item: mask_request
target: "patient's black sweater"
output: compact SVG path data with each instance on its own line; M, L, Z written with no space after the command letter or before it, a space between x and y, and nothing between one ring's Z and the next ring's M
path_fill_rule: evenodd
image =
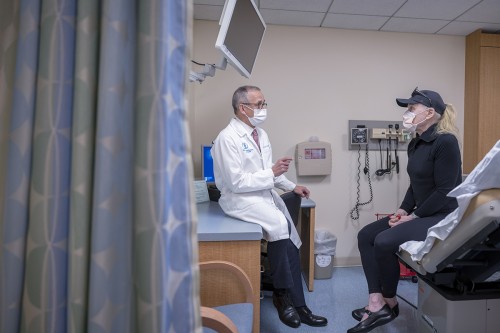
M447 213L451 212L457 208L457 202L455 198L446 197L449 192L461 183L462 177L462 171L460 150L458 142L455 136L451 134L439 134L435 133L436 123L426 131L412 140L408 146L408 164L407 169L410 179L410 185L403 201L400 207L409 213L414 212L417 216L422 217L432 216L437 213Z

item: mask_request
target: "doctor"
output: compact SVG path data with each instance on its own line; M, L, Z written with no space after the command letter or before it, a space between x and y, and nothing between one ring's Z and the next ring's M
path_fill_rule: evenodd
M301 278L299 252L301 241L283 201L274 189L274 186L286 191L293 191L302 197L309 198L309 191L306 187L296 185L284 176L292 159L286 156L272 163L272 149L266 132L257 126L265 121L267 114L267 104L260 89L254 86L242 86L233 93L232 104L235 116L226 128L222 130L214 142L211 152L214 160L214 173L216 184L221 193L219 204L227 215L249 222L260 224L264 231L264 237L268 242L268 255L274 287L273 302L277 309L280 320L289 327L297 328L302 323L312 326L327 326L327 319L313 314L305 304Z

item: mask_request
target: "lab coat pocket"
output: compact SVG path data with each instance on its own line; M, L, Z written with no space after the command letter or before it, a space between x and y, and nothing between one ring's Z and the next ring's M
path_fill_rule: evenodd
M263 201L262 195L259 195L259 193L254 191L251 192L243 193L238 194L236 204L236 208L239 210L246 210L250 207L248 206L254 205L260 203L264 202Z

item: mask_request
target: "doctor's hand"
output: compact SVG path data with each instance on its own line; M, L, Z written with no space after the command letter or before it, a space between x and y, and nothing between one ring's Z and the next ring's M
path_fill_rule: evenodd
M285 157L281 158L273 165L272 170L274 174L275 177L277 177L288 171L289 165L292 160L292 158L290 157Z
M309 198L310 191L304 186L302 186L296 185L296 187L292 190L301 197Z

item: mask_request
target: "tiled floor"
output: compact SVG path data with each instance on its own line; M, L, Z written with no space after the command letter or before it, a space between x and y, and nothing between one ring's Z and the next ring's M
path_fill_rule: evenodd
M351 310L367 305L367 290L366 281L361 267L349 267L347 268L334 268L332 279L314 280L314 292L305 291L306 302L311 310L316 314L327 317L329 323L327 327L316 328L303 325L296 329L291 328L281 323L272 302L271 293L266 293L264 298L261 302L261 333L301 333L305 332L318 333L326 332L331 333L344 333L358 323L351 317ZM416 326L417 284L407 280L400 280L398 290L400 313L397 319L388 324L372 330L373 333L413 333L417 331Z

